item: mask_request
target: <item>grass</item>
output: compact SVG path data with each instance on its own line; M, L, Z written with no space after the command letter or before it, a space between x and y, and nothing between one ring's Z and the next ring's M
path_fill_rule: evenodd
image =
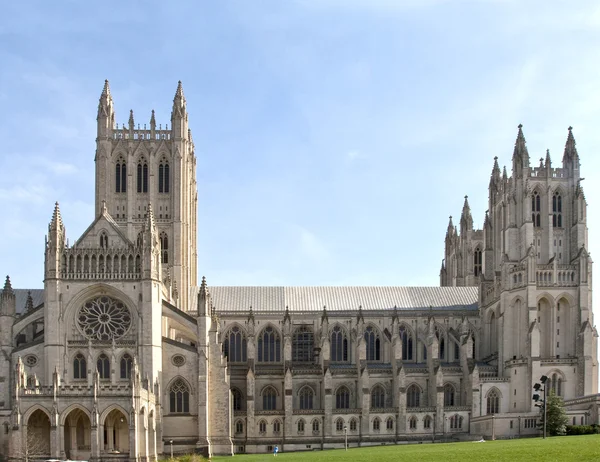
M556 437L547 439L535 438L489 441L483 443L473 442L441 444L412 444L356 448L346 451L342 449L319 451L280 453L277 457L277 462L335 462L347 460L354 462L389 462L412 461L441 461L446 462L463 461L542 461L546 462L555 461L600 461L600 435L586 435L582 436ZM274 462L274 456L270 454L259 454L257 455L236 455L234 459L238 462ZM216 457L212 460L223 462L232 458Z

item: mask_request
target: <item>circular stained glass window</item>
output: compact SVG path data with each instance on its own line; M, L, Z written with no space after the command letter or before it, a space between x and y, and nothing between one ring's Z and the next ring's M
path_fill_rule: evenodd
M36 365L38 361L37 357L33 355L29 355L25 357L25 362L28 366L32 367Z
M172 358L172 362L175 366L179 367L184 365L186 360L185 361L185 357L181 355L174 355Z
M77 317L77 325L81 332L88 338L94 340L108 341L119 338L126 334L131 326L131 315L125 304L120 301L107 296L100 296L86 302L79 310Z

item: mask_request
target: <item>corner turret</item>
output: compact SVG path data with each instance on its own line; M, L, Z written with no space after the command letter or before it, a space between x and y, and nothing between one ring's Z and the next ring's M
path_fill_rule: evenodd
M16 297L11 284L10 278L7 274L3 290L0 294L0 316L15 316L16 312Z
M60 263L62 252L65 246L66 238L66 232L61 215L58 202L56 202L51 221L48 228L48 234L46 238L46 250L45 273L45 279L54 279L58 277L60 273Z

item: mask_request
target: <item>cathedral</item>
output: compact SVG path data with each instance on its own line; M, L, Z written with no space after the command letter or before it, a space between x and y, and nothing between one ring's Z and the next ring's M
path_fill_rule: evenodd
M182 85L177 86L169 125L157 124L153 110L148 126L136 124L131 110L127 124L117 124L109 85L106 81L98 104L95 164L95 218L83 235L69 243L58 203L54 208L45 242L44 289L16 289L8 276L0 295L0 452L2 458L150 462L163 455L197 452L206 455L291 451L408 443L539 436L539 410L532 398L534 384L546 375L545 388L563 397L570 424L599 423L597 335L592 312L592 262L587 250L586 200L581 183L580 161L571 127L560 165L553 168L549 153L537 166L531 163L521 125L513 148L511 176L494 159L483 229L475 229L467 196L457 225L449 217L439 287L213 287L204 277L198 281L196 157Z

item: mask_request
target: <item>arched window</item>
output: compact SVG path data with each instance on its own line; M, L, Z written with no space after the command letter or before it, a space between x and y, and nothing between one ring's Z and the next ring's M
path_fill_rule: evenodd
M413 360L413 340L411 331L404 325L400 325L399 330L399 335L402 342L402 360Z
M299 401L300 409L313 409L313 403L314 393L311 387L305 386L299 391Z
M412 430L416 430L417 426L417 419L415 416L411 416L409 420L409 428Z
M275 434L279 434L281 430L281 424L280 420L277 419L273 421L273 433Z
M381 355L380 353L381 349L379 332L372 326L368 326L365 330L364 338L366 343L366 357L367 361L381 361Z
M336 427L336 431L339 432L343 431L344 425L344 421L342 418L338 418L337 420L336 418L336 424L335 422Z
M169 165L166 159L164 157L159 164L159 169L158 180L159 182L158 187L159 193L169 193Z
M407 389L407 407L411 408L420 406L420 390L417 385L413 384Z
M262 392L263 404L263 410L276 410L276 401L277 393L275 389L271 386L267 386Z
M264 434L266 431L267 424L265 420L261 420L259 423L259 432Z
M176 379L170 388L170 413L189 413L189 389L185 381L181 379Z
M342 386L336 390L336 409L350 409L350 394L348 388L344 386Z
M332 329L331 340L331 362L344 362L348 361L348 340L346 332L341 326L337 325Z
M487 396L487 414L495 414L499 413L500 401L500 399L498 391L494 389L489 392Z
M479 246L475 249L473 256L474 266L474 276L477 277L482 273L482 252Z
M357 429L357 420L354 418L353 417L350 421L350 431L356 431Z
M372 425L373 429L373 431L379 431L380 429L380 423L381 423L380 419L376 417L373 421Z
M97 364L97 370L99 374L99 378L102 379L110 379L110 363L109 359L106 354L102 354L98 357Z
M394 421L392 417L388 417L386 421L386 429L389 430L393 430L394 425Z
M306 327L300 327L294 332L292 350L292 361L299 362L311 362L313 359L313 334L312 330Z
M161 232L159 236L160 245L161 251L161 263L164 264L168 264L169 262L169 246L168 237L166 233L165 232Z
M238 326L234 326L229 331L223 343L224 354L229 362L247 362L247 344L245 334Z
M126 190L127 180L126 165L125 161L120 157L117 161L115 168L115 193L123 193L127 192Z
M371 392L371 409L381 408L385 408L385 392L382 386L376 385Z
M312 427L313 433L318 433L319 431L319 421L316 419L315 418L312 422Z
M297 429L298 433L302 434L304 432L305 426L305 421L302 419L300 419L297 423Z
M101 232L99 237L99 241L100 247L104 249L108 248L108 238L106 233L105 232Z
M236 411L242 410L242 394L240 390L236 388L231 389L233 405L233 410Z
M540 227L541 223L540 215L541 213L541 199L538 191L534 191L532 195L532 221L534 227Z
M133 362L133 358L127 353L122 356L120 363L120 378L123 379L130 379L131 377L131 373Z
M424 417L423 426L424 429L428 429L431 428L431 424L432 420L430 416L428 415Z
M452 384L446 384L444 387L444 406L455 406L455 390Z
M552 376L551 381L551 389L554 393L554 394L558 396L562 396L562 378L556 373L555 372Z
M80 353L74 357L73 364L73 379L87 379L87 369L86 360L84 356Z
M148 193L148 165L143 157L139 162L137 166L137 193Z
M562 227L562 197L558 191L554 193L552 200L553 222L553 227Z
M236 422L235 429L235 433L238 434L242 434L244 431L244 424L242 420L237 420Z
M281 342L279 334L272 326L267 326L258 339L258 362L280 362L281 358Z

